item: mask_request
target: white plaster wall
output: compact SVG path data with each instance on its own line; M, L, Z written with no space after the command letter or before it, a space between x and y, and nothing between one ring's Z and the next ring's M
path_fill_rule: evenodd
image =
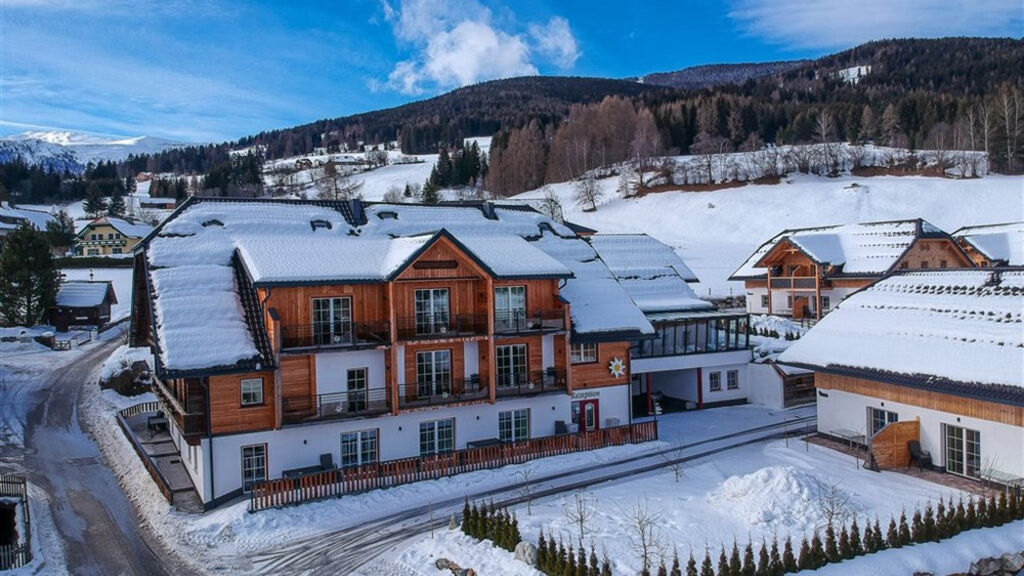
M673 398L680 399L697 403L697 370L692 368L687 370L680 370L650 373L652 393L660 392L664 395Z
M367 368L367 389L380 389L385 387L385 350L362 350L319 353L315 355L316 383L318 394L323 394L347 391L347 373L348 369Z
M747 395L748 379L747 369L748 363L741 364L722 365L705 368L702 375L703 402L707 404L745 399ZM738 370L738 388L733 390L727 389L727 370ZM710 376L711 372L721 372L721 391L710 391Z
M598 420L601 428L608 428L608 419L618 419L620 427L629 424L629 382L624 382L619 386L606 386L602 388L589 388L585 390L574 390L570 401L585 400L597 398L598 404ZM573 421L571 417L565 418L566 423Z
M762 296L767 294L767 287L762 288L752 288L746 290L746 308L748 312L752 314L767 314L769 309L761 304Z
M784 396L783 381L776 370L769 364L750 363L747 368L746 396L750 402L771 408L780 409L784 408ZM745 387L741 378L741 388Z
M720 366L730 366L749 362L752 358L752 352L748 350L735 350L735 351L669 356L653 358L637 358L631 359L630 364L631 371L636 374L676 370L690 369L699 367L707 369Z
M211 500L213 497L209 489L209 481L208 477L209 471L207 455L206 451L208 443L208 439L202 439L199 445L191 450L178 428L173 418L168 418L168 431L172 441L177 449L188 474L200 497L205 502Z
M820 390L817 399L819 432L830 434L835 430L844 429L865 433L867 429L868 407L883 409L897 413L901 422L921 418L921 443L923 449L930 451L935 465L944 467L945 457L943 452L942 423L980 431L982 463L996 462L996 469L1018 476L1024 476L1024 428L981 419L962 416L837 390Z

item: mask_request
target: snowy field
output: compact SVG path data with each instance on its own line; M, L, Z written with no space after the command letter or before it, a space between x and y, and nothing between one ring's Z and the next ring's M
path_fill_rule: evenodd
M94 281L112 281L118 303L111 306L111 321L117 321L130 315L132 294L132 284L133 268L68 268L62 269L66 280L89 280L91 274Z
M726 280L759 245L785 229L836 224L915 218L923 218L948 232L968 224L995 223L1024 219L1024 177L992 175L977 179L959 180L912 176L839 177L835 178L792 174L777 185L751 185L708 192L664 192L633 199L622 199L616 193L618 177L599 180L605 198L596 212L585 212L573 202L573 183L563 183L548 186L560 197L566 219L595 229L602 233L646 233L673 247L702 281L695 288L699 296L743 293L742 283ZM518 199L539 199L545 197L543 189L519 194Z

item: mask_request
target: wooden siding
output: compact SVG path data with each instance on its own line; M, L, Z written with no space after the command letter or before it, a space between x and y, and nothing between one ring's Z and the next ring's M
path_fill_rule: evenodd
M210 413L211 433L215 435L228 433L269 429L274 428L276 417L276 406L274 400L274 373L270 371L208 377L208 384L210 392ZM240 381L249 378L262 378L263 384L264 405L242 408Z
M495 341L495 348L508 345L525 344L527 347L527 368L528 372L541 371L546 367L543 364L543 348L541 336L509 338L500 338Z
M815 375L815 383L818 389L828 390L833 389L921 407L953 414L1018 426L1024 426L1024 407L1002 404L887 383L819 372Z
M463 253L451 242L446 238L440 238L426 250L398 276L397 281L416 280L429 280L472 277L473 278L481 278L486 275L485 271L470 258ZM452 268L439 267L417 268L416 263L446 263L455 262L456 266Z
M415 292L419 289L449 289L449 312L454 321L455 317L459 315L486 314L488 309L486 283L478 280L449 278L426 281L417 281L403 282L396 284L394 291L395 303L395 313L397 322L408 321L415 316Z
M817 264L787 239L782 239L761 260L765 267L778 266L783 267L783 273L774 277L799 276L803 277L817 275ZM790 268L796 268L792 272Z
M528 314L544 311L561 310L564 305L558 297L558 280L552 279L540 279L538 280L495 280L493 284L495 288L502 286L524 286L526 294L526 310Z
M876 465L881 469L904 468L909 465L910 455L908 441L920 441L920 424L918 420L891 422L875 435L871 440L871 452L875 459Z
M629 366L629 342L598 343L598 362L592 363L571 364L570 377L573 390L628 384L630 379ZM624 376L617 378L612 375L609 370L609 365L613 358L619 358L626 364L626 372Z
M957 241L960 246L972 261L974 266L979 267L992 267L992 262L985 255L980 252L971 244L966 239L961 238Z
M949 239L944 238L940 239L917 239L897 263L895 269L900 269L905 262L908 269L936 269L941 268L941 263L945 260L947 268L971 267L975 264L961 252L953 241Z
M265 302L264 310L272 309L276 310L281 326L312 326L312 299L317 298L344 297L352 298L352 321L358 323L375 322L387 320L388 310L386 284L380 284L344 284L325 286L299 286L295 287L259 288L258 294L261 301ZM265 321L268 326L271 322L268 315Z
M282 403L287 405L293 411L297 410L312 409L314 397L316 393L315 376L315 357L311 355L302 355L300 356L282 356L280 360L281 382L281 391Z
M417 345L406 345L404 349L405 357L405 371L404 378L401 383L415 385L417 381L416 364L416 354L419 352L437 350L451 350L451 377L453 382L460 382L471 375L465 373L465 344L461 340L447 343L436 343ZM481 348L485 348L485 342L481 342ZM482 382L487 383L482 378Z

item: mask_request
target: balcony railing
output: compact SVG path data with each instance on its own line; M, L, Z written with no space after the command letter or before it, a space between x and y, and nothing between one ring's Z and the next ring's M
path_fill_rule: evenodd
M549 368L549 370L518 374L497 374L496 379L496 396L513 396L530 395L551 392L565 392L567 380L565 372Z
M197 411L187 412L176 397L164 384L159 378L153 378L152 388L156 392L163 409L174 419L179 430L184 436L202 435L207 432L206 422L207 420L205 412Z
M335 323L331 326L325 326L309 324L285 325L281 326L282 338L282 347L286 349L303 348L347 347L385 345L389 343L390 330L389 323L385 321L362 323L347 322Z
M486 314L446 314L433 313L429 314L418 314L414 316L396 318L398 338L402 340L433 339L463 337L486 335L488 330L488 319Z
M521 311L496 311L494 329L496 334L518 334L551 331L565 331L565 313L556 309L529 313Z
M482 383L479 377L475 376L467 379L450 381L446 380L428 381L416 383L399 385L399 408L413 408L425 406L438 405L485 399L490 396L486 384Z
M387 389L380 388L367 390L318 394L312 399L307 397L299 398L282 398L283 421L290 424L323 420L332 420L375 415L390 412L391 404Z
M814 289L816 286L816 277L796 276L788 277L773 277L770 281L770 287L774 289Z

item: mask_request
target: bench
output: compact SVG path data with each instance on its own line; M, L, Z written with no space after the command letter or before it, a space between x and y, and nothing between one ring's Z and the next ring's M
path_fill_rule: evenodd
M1024 487L1024 478L1005 472L998 470L986 470L982 476L985 479L1009 487L1019 488Z
M147 427L150 433L150 438L154 434L162 430L166 431L168 428L168 418L161 412L157 412L156 415L150 416L147 419Z

